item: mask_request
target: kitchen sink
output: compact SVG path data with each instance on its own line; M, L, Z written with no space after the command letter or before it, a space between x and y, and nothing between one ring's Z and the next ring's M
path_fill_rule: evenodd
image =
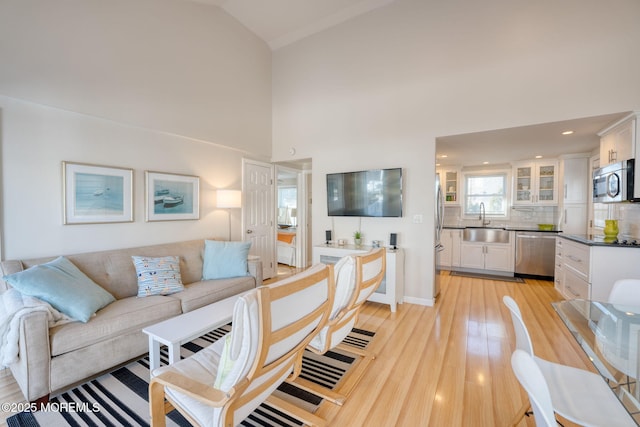
M482 227L474 228L476 227L468 228L463 229L463 241L474 242L497 243L509 243L509 238L510 232L502 228L486 228Z

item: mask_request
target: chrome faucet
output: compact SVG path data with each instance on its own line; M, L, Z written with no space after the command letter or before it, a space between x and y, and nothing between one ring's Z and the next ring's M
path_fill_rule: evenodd
M481 220L481 224L483 227L489 225L491 221L490 220L486 220L486 214L484 202L481 202L480 205L480 212L479 219Z

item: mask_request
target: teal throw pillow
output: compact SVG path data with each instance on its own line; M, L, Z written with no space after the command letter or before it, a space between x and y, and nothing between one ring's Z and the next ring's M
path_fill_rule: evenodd
M132 256L133 262L135 266L138 280L138 297L143 297L151 295L167 295L181 291L184 289L181 277L179 261L179 256L155 257Z
M203 280L217 279L244 276L248 276L248 265L247 261L251 242L232 242L205 240L205 244L203 266Z
M59 257L52 261L31 267L26 270L2 277L6 282L24 295L36 297L48 303L56 309L72 318L86 323L96 311L115 301L114 297L79 270L71 261L64 257Z

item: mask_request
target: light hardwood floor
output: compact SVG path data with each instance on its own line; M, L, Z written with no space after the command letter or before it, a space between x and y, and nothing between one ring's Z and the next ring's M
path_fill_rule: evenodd
M435 307L426 307L409 304L400 305L396 313L391 313L387 305L366 303L358 322L359 327L377 332L369 347L377 356L342 407L324 402L316 413L334 426L506 426L524 402L526 397L511 370L510 359L515 343L509 312L502 302L502 295L511 295L520 305L524 319L530 331L536 354L546 359L594 371L591 364L551 307L550 302L562 299L549 281L527 280L525 284L456 277L444 273L441 294ZM10 375L0 378L0 402L15 401L21 396ZM532 417L527 417L520 423L521 427L535 425ZM567 427L573 424L562 420ZM2 423L8 414L2 414Z

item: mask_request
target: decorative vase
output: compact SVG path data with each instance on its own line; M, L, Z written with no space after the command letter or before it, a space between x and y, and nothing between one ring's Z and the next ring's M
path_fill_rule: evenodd
M360 238L354 238L354 241L356 246L360 246L362 242L362 239Z
M617 238L618 232L619 234L618 221L616 220L605 220L605 225L604 229L605 241L613 241Z

